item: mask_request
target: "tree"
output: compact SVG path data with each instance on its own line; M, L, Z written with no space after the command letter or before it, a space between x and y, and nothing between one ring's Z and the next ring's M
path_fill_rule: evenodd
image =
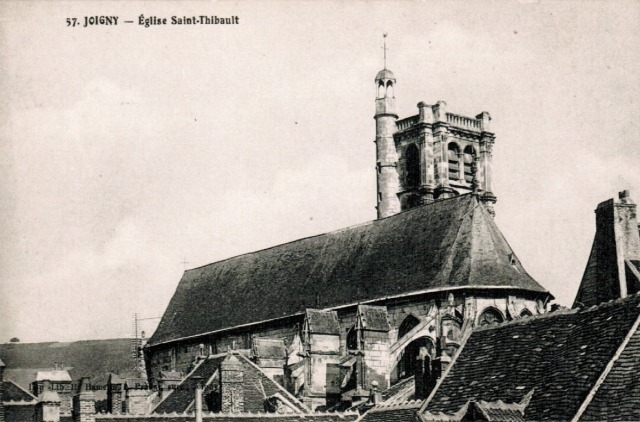
M11 338L10 341L12 343L18 343L20 342L19 338L15 337L13 338Z

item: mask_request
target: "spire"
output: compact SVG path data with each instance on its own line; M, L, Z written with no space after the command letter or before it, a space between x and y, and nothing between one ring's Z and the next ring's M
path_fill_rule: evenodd
M387 56L386 39L389 33L383 33L383 49L384 65L384 69L388 68L387 67L386 58L387 60Z

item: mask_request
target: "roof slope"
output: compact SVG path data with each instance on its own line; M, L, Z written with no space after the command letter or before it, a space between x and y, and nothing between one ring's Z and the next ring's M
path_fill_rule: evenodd
M22 401L27 402L35 401L36 397L12 381L10 380L5 380L3 383L3 387L2 396L0 399L4 402L18 402Z
M585 420L595 420L624 421L629 420L629 415L634 415L640 418L640 330L636 329L626 346L599 388L580 419Z
M636 321L640 318L640 295L635 295L626 299L608 303L588 309L554 313L475 330L464 345L452 366L426 404L426 411L455 413L470 400L497 401L515 403L521 401L528 391L535 390L524 413L525 420L570 420L577 412L605 369L625 340L635 328ZM627 418L640 413L640 401L636 400L626 411ZM630 363L627 359L619 364L623 367ZM624 382L629 375L621 374Z
M327 308L424 290L466 286L493 287L509 287L543 293L547 292L526 273L483 205L472 195L464 195L420 207L383 219L224 260L185 272L156 332L150 340L151 345L250 323L304 313L305 308Z

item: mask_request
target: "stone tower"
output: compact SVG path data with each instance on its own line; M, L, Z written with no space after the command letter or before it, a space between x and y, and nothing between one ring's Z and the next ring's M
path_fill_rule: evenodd
M376 75L375 81L377 89L375 118L376 122L376 163L377 185L377 218L384 218L399 213L401 209L399 198L397 194L399 190L399 183L397 167L398 158L393 135L397 130L396 121L398 117L395 107L395 97L394 93L396 80L392 72L385 68Z
M495 136L490 127L491 116L485 111L473 118L448 112L445 101L438 101L434 106L418 102L418 114L399 120L396 113L394 92L396 80L394 74L386 68L377 73L375 80L377 90L375 119L376 123L377 218L384 218L419 205L465 193L476 192L492 214L496 198L492 191L492 152Z

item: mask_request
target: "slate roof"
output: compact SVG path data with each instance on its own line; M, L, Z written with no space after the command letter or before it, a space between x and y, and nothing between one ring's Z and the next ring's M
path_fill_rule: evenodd
M358 305L358 311L363 329L375 331L382 331L386 332L390 330L390 326L386 307L365 305Z
M629 420L629 415L635 415L636 419L640 419L640 330L637 329L633 335L599 388L583 414L580 420L596 420L623 421Z
M3 390L1 398L2 402L8 402L12 401L16 402L21 401L28 402L35 401L36 397L12 381L10 380L4 380L3 383Z
M337 313L332 311L327 311L315 309L306 309L306 320L309 326L309 330L311 333L322 334L340 334L340 328L338 320Z
M528 392L534 391L524 413L525 420L570 420L575 416L590 392L596 388L598 381L610 362L615 364L602 386L601 395L608 398L601 403L607 409L613 397L607 395L612 391L620 395L621 418L636 419L640 413L640 397L622 397L622 391L638 392L637 376L640 370L637 359L638 335L637 330L640 323L640 295L633 296L582 310L577 309L517 320L509 323L477 328L472 333L422 409L431 412L457 413L468 401L502 401L508 403L519 403ZM625 345L625 341L629 341L622 353L618 359L617 352ZM594 407L594 415L601 415L607 412L601 413Z
M306 307L329 308L415 293L422 293L463 287L478 288L509 288L549 295L525 270L517 259L512 260L513 252L481 202L474 195L462 195L412 209L393 216L321 235L302 239L256 252L238 256L185 272L149 344L153 345L257 322L304 314Z
M183 380L181 384L154 409L152 413L181 413L192 410L192 404L194 400L196 384L200 381L205 385L205 394L208 390L209 386L213 386L218 383L219 369L221 362L230 355L226 353L208 357L204 360ZM264 402L266 398L279 394L287 399L300 413L309 413L309 409L301 403L281 386L264 374L262 370L242 354L232 355L242 364L243 374L244 402L244 411L249 412L264 412ZM201 380L193 378L202 376Z

